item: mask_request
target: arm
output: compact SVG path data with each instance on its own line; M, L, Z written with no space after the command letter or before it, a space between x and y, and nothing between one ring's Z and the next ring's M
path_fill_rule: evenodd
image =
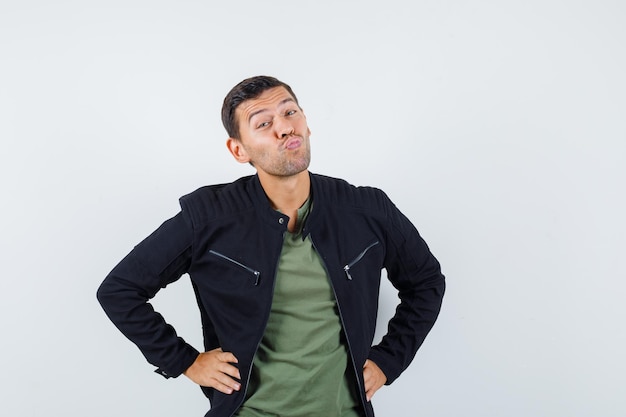
M386 384L393 382L408 366L434 324L439 313L445 288L445 281L440 269L439 263L431 253L428 247L413 225L389 200L387 217L388 221L385 262L388 278L398 291L400 301L395 314L389 322L387 333L378 345L372 347L369 357L382 371L386 377Z
M176 377L188 368L200 353L177 335L173 327L166 323L162 316L156 312L148 301L155 296L160 289L177 280L188 270L191 262L191 246L193 235L190 221L183 212L164 223L153 233L133 249L109 274L98 289L97 297L107 315L123 334L137 346L148 361L159 368L157 372L166 377Z

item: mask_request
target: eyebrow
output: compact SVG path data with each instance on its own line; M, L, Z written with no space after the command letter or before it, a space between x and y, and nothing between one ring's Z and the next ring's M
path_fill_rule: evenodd
M251 113L248 117L248 123L250 122L253 117L259 114L270 110L266 108L263 108L258 110ZM278 107L288 102L292 102L296 103L294 99L290 97L284 99L278 103Z

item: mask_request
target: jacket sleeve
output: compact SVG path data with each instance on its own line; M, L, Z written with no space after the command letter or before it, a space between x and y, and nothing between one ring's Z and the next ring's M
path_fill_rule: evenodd
M139 244L110 272L97 291L97 298L108 316L121 332L138 347L147 360L159 368L155 371L167 378L178 376L186 370L198 356L199 352L177 336L176 332L152 306L148 301L155 296L160 289L177 280L188 270L191 262L193 232L191 222L183 211L166 222Z
M387 332L379 344L371 348L369 358L377 364L386 375L388 384L392 383L409 365L438 317L445 289L445 279L441 272L440 265L412 223L387 199L387 226L385 266L389 280L398 291L400 302L393 317L389 322Z

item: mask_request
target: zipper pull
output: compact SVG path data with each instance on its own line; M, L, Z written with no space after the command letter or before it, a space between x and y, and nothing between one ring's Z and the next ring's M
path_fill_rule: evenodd
M345 265L344 268L343 268L346 274L348 280L352 280L352 277L349 272L350 267L349 265Z
M260 276L260 272L255 270L254 273L255 277L255 281L254 285L257 286L259 285Z

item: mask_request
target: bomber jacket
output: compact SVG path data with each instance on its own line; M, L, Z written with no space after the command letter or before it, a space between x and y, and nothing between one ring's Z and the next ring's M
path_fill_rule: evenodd
M272 208L257 176L252 175L228 184L206 186L180 199L181 211L135 247L110 273L98 289L98 299L111 321L138 347L149 362L157 367L157 372L166 377L177 377L194 362L199 352L180 337L152 307L149 301L159 290L188 273L200 308L205 351L219 347L234 354L238 359L242 389L229 395L207 387L201 387L212 404L207 416L231 416L244 400L255 353L262 338L271 308L274 280L289 218ZM334 292L351 362L355 370L360 398L367 416L374 416L371 404L365 398L362 366L368 358L377 364L391 383L406 369L438 317L445 286L439 264L411 222L402 214L382 191L369 187L355 187L341 180L310 173L313 206L304 226L302 236L310 238L324 265ZM386 269L388 279L398 291L400 302L381 342L372 347L378 308L379 288L382 268Z

